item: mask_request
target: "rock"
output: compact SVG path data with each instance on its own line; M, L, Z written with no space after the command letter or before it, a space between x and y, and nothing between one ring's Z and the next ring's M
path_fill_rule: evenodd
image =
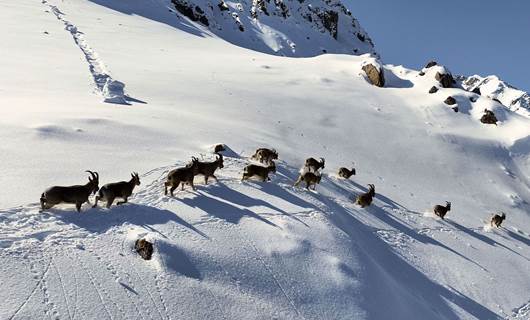
M435 86L432 86L429 91L430 94L436 93L438 90L439 89Z
M454 97L450 96L449 97L448 96L444 102L445 104L450 105L455 105L456 103L456 101Z
M452 86L455 81L451 73L443 73L437 72L435 76L436 80L439 81L443 88L451 88Z
M499 99L495 98L492 98L492 100L500 104L502 104L502 103Z
M479 99L477 98L479 97L473 96L469 98L470 101L474 103L475 102Z
M225 145L223 144L218 144L214 146L214 153L218 153L224 151L226 151Z
M480 121L485 124L493 124L497 125L498 120L497 119L495 115L491 110L486 109L484 110L484 114L481 118Z
M228 6L224 1L225 0L221 0L218 4L219 9L222 11L229 11L229 7Z
M135 244L135 249L138 254L145 260L150 260L152 256L153 250L153 244L144 239L138 239Z
M419 76L424 76L425 74L425 72L421 71L419 72Z
M425 67L426 68L430 68L437 65L437 62L435 61L431 61L427 63Z
M460 112L459 111L459 110L458 106L454 106L453 108L452 106L452 110L456 113Z
M366 74L369 82L373 85L379 87L384 87L385 83L384 73L382 65L375 59L371 59L371 61L365 62L362 67L362 69Z
M481 92L479 87L477 87L473 89L472 92L476 94L481 95Z
M206 26L209 26L209 22L203 10L198 6L193 7L193 5L184 0L171 0L176 10L193 21L197 22L197 21Z
M321 11L317 13L318 17L320 18L325 29L327 29L334 39L337 39L338 27L338 13L334 11L330 10L325 10L327 11Z

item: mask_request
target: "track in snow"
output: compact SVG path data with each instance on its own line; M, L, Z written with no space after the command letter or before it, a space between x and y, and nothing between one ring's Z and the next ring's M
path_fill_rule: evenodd
M130 105L130 102L135 102L144 103L143 101L132 98L128 96L124 93L125 84L112 78L109 71L106 69L105 65L99 56L85 39L84 33L79 30L76 25L65 18L65 14L56 6L51 4L46 0L42 0L42 4L43 4L49 7L51 12L65 25L65 29L72 35L75 43L83 53L94 81L97 89L104 98L104 102L118 104Z

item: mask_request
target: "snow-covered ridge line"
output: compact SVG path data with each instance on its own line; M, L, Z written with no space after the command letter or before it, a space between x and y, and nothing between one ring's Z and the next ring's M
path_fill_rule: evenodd
M370 53L377 55L372 40L347 8L339 0L313 0L309 1L299 0L249 0L231 1L217 0L213 2L202 0L167 0L168 7L173 8L181 15L207 28L217 36L236 45L271 54L296 57L305 56L313 56L325 53L359 54Z
M119 104L129 104L128 100L124 92L124 88L125 84L112 78L109 71L108 71L96 52L92 48L85 39L84 34L72 23L68 20L64 18L65 14L56 6L51 4L46 0L42 0L42 4L48 6L57 19L64 23L66 30L71 33L75 43L83 53L87 62L88 62L90 72L92 75L97 89L103 96L105 102Z
M486 77L482 77L478 75L474 75L469 77L460 77L462 81L462 86L465 90L474 92L481 95L498 101L512 111L513 111L526 116L530 116L530 96L529 94L510 85L496 76L492 75Z

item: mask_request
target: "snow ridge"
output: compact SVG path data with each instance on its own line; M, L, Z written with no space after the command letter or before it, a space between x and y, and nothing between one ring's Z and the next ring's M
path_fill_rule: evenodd
M512 111L513 111L526 116L530 116L530 95L527 93L512 86L495 76L491 75L486 77L482 77L478 75L474 75L466 78L462 81L462 86L465 90L477 92L484 96L497 100L503 105Z
M64 23L66 30L71 33L75 43L83 53L89 65L89 70L93 77L97 90L104 96L104 102L118 104L124 104L129 105L128 100L124 92L124 88L125 84L112 78L109 71L106 69L105 65L96 52L91 47L85 39L84 34L72 23L64 17L66 15L56 6L51 4L46 0L42 0L42 4L47 5L58 20Z

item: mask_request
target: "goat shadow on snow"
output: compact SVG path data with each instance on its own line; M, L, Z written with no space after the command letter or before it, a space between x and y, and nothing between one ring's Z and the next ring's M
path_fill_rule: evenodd
M498 315L483 305L455 290L449 289L431 280L422 272L401 257L385 242L373 233L371 228L354 216L358 210L366 210L370 213L396 229L419 241L440 246L450 251L480 267L477 263L470 260L453 250L433 239L416 233L413 229L396 220L381 208L374 203L365 209L351 210L343 207L331 200L316 194L308 193L327 207L326 211L334 213L327 217L335 226L349 236L352 244L359 253L360 264L364 266L363 287L362 292L364 296L363 304L369 319L461 319L459 315L449 305L454 304L471 315L479 319L501 319ZM381 308L381 301L384 301L385 307ZM406 306L402 301L407 301Z
M119 206L112 206L110 209L96 208L89 209L80 213L73 211L56 210L52 209L46 211L52 211L55 217L67 224L72 224L93 233L102 234L113 227L122 225L127 223L160 233L151 225L161 224L165 224L169 222L173 222L191 230L203 237L208 238L205 234L180 217L174 212L149 206L131 203L127 203Z

